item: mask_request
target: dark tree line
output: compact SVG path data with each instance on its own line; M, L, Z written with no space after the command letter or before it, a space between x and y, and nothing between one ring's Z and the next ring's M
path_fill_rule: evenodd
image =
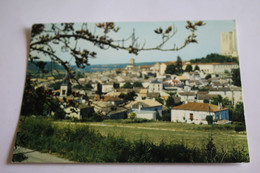
M222 55L214 53L207 55L206 57L198 58L190 60L191 63L206 63L217 62L221 63L228 62L234 62L238 63L238 58L234 57L229 57Z

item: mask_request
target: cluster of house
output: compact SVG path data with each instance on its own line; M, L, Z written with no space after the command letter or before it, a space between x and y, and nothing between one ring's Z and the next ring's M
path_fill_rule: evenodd
M230 100L233 105L238 102L242 102L242 95L241 88L232 85L232 77L225 72L231 72L232 69L239 68L238 64L234 63L205 63L191 64L188 62L183 62L183 70L189 64L193 66L199 66L201 71L185 72L181 75L175 75L165 74L166 66L176 62L158 63L154 65L136 66L132 58L129 65L123 69L114 69L110 71L90 73L85 77L78 80L81 85L91 84L92 88L83 90L74 88L77 83L67 79L63 81L59 90L61 103L63 102L64 109L68 116L80 119L87 117L92 112L96 112L113 119L117 119L126 118L130 112L135 112L137 118L143 118L155 120L158 115L162 117L162 111L166 108L165 104L167 99L174 93L175 102L182 102L182 105L173 107L171 111L171 121L176 122L183 122L201 124L207 124L206 116L211 115L214 120L221 122L221 120L229 120L229 116L228 109L222 107L221 104L217 105L210 104L210 100L219 95ZM136 83L141 83L142 87L121 88L127 83L133 84ZM133 99L125 100L122 95L126 95L134 91L135 95ZM79 102L77 107L67 104L70 99ZM164 104L157 102L158 98L164 99ZM207 74L211 74L211 79L206 79ZM76 96L71 94L72 93L77 93ZM207 88L207 90L202 89Z

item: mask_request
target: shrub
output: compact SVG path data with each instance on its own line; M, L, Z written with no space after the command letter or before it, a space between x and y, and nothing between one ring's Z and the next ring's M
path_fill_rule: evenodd
M22 161L27 159L28 157L23 153L15 153L17 154L13 154L12 161L13 162L22 162Z
M131 119L134 120L136 117L136 113L132 112L127 116Z
M206 116L206 120L208 123L209 124L213 124L213 117L211 115L207 115L209 116Z
M207 160L207 162L212 162L210 163L216 162L216 158L217 152L215 144L213 142L213 136L211 135L209 135L208 142L206 146Z
M236 124L235 129L236 132L245 131L246 129L244 125L237 125Z
M171 121L171 111L169 108L168 110L162 111L162 120L165 121Z
M162 118L159 113L160 112L156 111L156 120L162 120Z

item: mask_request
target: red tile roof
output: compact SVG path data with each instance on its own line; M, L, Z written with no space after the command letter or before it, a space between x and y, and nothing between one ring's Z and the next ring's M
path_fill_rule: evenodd
M216 112L224 110L228 110L226 108L220 109L219 109L217 105L215 105L207 103L189 103L182 105L173 107L172 109L183 110L201 111L207 112L211 111L212 112Z

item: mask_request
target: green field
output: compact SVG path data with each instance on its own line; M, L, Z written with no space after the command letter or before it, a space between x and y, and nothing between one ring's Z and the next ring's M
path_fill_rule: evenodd
M178 144L183 143L189 147L203 148L207 143L209 135L212 134L214 139L215 146L219 149L232 150L232 148L243 148L248 152L247 137L246 132L239 133L232 129L232 125L213 125L215 126L207 125L200 125L180 123L166 122L157 122L135 123L125 123L118 121L109 120L102 122L86 122L82 123L64 122L56 122L59 126L76 125L86 125L105 136L111 134L115 136L122 137L128 140L132 141L142 139L150 141L157 145L163 140L166 143L171 143Z
M91 162L95 163L120 162L134 162L138 163L157 162L195 162L199 163L248 162L249 158L247 146L247 140L245 132L239 133L234 130L236 126L232 125L219 126L221 125L202 125L175 123L156 121L144 122L144 120L106 120L103 122L74 122L67 120L56 121L50 118L42 117L28 117L20 119L15 145L42 152L52 153L58 156L77 162ZM17 155L13 155L13 162L20 161Z

